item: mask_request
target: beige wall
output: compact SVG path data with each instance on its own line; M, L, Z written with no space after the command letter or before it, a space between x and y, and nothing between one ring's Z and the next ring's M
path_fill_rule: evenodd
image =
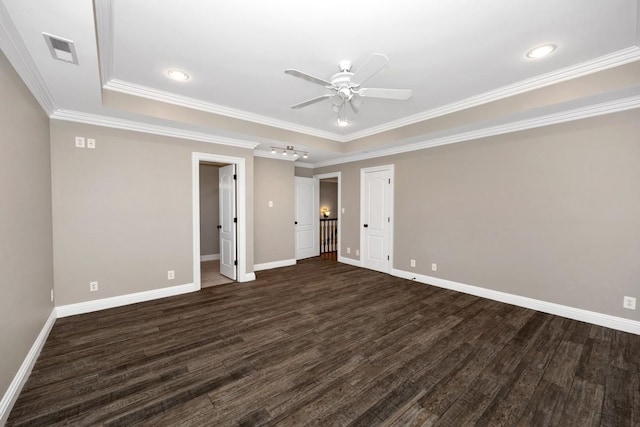
M255 263L258 264L295 259L294 234L294 169L293 162L256 157L254 161L255 193L254 199L255 249ZM269 201L273 201L273 207L269 207Z
M324 180L320 180L320 210L324 207L329 208L330 212L329 218L335 219L338 215L338 199L337 182L327 182ZM318 216L323 217L319 211Z
M192 152L204 152L245 158L247 173L247 264L252 272L253 260L253 158L251 150L54 120L51 125L55 286L58 305L62 305L150 290L193 282L192 179ZM74 136L96 138L96 149L79 149L74 147ZM89 292L89 281L99 281L99 292ZM175 280L167 280L167 270L175 270Z
M624 295L640 297L640 141L640 109L622 113L382 158L318 169L314 173L342 170L342 202L346 212L342 217L342 256L353 257L359 241L359 172L361 167L386 164L395 164L394 268L561 304L640 321L640 312L622 309L622 300ZM408 265L411 258L418 262L414 270ZM438 272L431 272L431 263L438 263ZM346 247L352 247L351 255L346 254Z
M305 177L309 178L313 177L313 169L304 167L295 167L295 176L300 177Z
M53 309L53 304L50 300L50 292L53 287L51 191L49 136L49 122L48 118L2 53L0 51L0 130L0 269L2 273L0 307L0 396L3 396Z
M219 223L219 166L207 164L201 164L199 173L200 185L200 240L201 256L206 255L219 254L219 233L217 227Z

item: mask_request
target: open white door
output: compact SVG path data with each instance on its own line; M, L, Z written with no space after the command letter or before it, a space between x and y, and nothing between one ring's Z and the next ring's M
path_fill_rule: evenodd
M219 217L220 223L219 227L220 250L220 273L225 276L230 278L236 280L237 261L236 254L236 194L235 165L230 165L219 168Z
M375 168L361 169L361 252L362 258L361 263L362 267L389 273L392 262L391 246L392 226L391 222L392 200L392 166L383 166Z
M302 259L317 256L319 256L319 198L318 194L319 190L319 185L318 180L313 178L295 177L295 253L296 259Z

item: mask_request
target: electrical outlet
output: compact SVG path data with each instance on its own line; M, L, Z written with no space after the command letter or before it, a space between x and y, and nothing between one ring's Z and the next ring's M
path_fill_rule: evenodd
M342 208L341 211L342 214L346 213L345 212L345 208Z
M355 254L357 256L361 255L360 254L360 253L359 249L356 249Z
M350 247L347 247L347 254L348 254L352 253L350 251Z
M410 266L412 267L416 267L416 263L415 259L411 259L410 262Z
M623 301L623 308L633 310L637 309L636 308L636 298L634 297L624 296Z
M89 283L90 287L90 291L93 292L98 291L98 281L93 281Z
M432 271L437 271L437 265L436 263L432 263L432 267L431 265Z
M172 280L175 279L175 271L173 270L169 270L167 276L168 280Z
M76 136L75 139L75 147L80 148L85 148L85 139L84 137Z
M52 287L50 294L51 302L55 301L54 300L54 290Z
M91 149L95 149L96 145L96 143L95 139L89 138L86 141L86 147Z

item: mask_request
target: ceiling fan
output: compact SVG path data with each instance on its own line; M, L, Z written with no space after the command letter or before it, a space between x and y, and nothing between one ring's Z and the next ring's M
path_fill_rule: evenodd
M299 109L326 99L331 99L333 112L338 113L338 125L345 126L349 124L346 118L346 107L347 103L354 113L358 113L364 98L379 98L384 99L407 100L412 96L412 91L407 89L367 88L361 86L365 83L388 65L390 61L386 55L374 52L356 72L351 72L352 65L350 61L340 61L339 66L340 72L333 75L329 81L308 74L295 69L286 69L285 73L325 87L331 92L291 106L292 109Z

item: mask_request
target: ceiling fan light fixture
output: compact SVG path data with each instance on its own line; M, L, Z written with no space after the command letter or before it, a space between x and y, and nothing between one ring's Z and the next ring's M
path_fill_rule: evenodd
M186 81L190 79L190 78L189 74L184 71L177 69L170 69L167 71L167 75L172 79L178 81Z
M527 58L534 59L541 58L549 55L557 49L557 46L554 44L547 44L545 45L539 46L530 50L526 53Z
M337 118L336 124L340 127L346 127L350 125L350 122L346 119Z

